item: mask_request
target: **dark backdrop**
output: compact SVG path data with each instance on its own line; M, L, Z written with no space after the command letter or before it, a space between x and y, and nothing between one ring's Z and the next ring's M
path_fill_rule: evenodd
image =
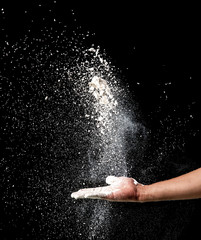
M94 32L93 41L104 49L111 58L114 65L119 68L123 77L123 81L128 84L131 93L138 103L141 116L146 126L154 131L160 128L159 119L164 119L167 114L172 114L174 108L178 109L176 119L192 115L193 117L185 127L187 130L182 132L185 143L184 154L191 166L187 169L194 169L201 165L199 153L200 141L200 76L200 38L199 27L200 18L197 11L196 6L176 6L172 5L156 6L138 6L134 3L130 4L125 4L121 2L109 5L102 2L95 2L92 4L84 4L80 5L61 1L28 1L24 2L20 1L1 1L0 7L1 12L0 21L1 26L0 39L1 47L7 41L11 44L23 37L32 23L32 32L37 31L41 24L41 20L45 15L46 21L46 25L51 24L48 20L53 16L64 24L73 28L75 25L81 25L83 30ZM199 236L199 224L195 219L200 213L200 200L195 201L195 209L188 224L185 228L180 239L188 238L194 236ZM5 222L13 216L8 216L2 203L1 225L3 229L0 230L4 232L6 227ZM51 15L46 9L55 9ZM171 81L171 88L166 88ZM2 138L2 145L7 140ZM172 176L167 172L165 176ZM1 151L5 151L4 147Z

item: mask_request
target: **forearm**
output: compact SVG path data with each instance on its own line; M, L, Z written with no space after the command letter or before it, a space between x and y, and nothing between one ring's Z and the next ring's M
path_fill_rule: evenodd
M199 168L199 169L172 179L155 183L150 185L140 186L140 184L137 190L138 194L138 200L141 202L160 201L171 200L175 200L192 199L201 198L201 168Z

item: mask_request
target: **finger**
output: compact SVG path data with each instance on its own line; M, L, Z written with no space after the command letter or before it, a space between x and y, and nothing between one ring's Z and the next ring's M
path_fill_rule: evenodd
M79 193L78 192L74 192L71 194L71 198L75 198L76 199L80 198Z
M110 185L115 183L119 182L119 178L114 176L108 176L106 179L106 183Z
M114 194L119 191L121 190L119 189L112 189L109 187L103 187L100 192L99 190L98 192L96 191L92 193L92 192L86 194L85 197L85 198L98 199L113 200L115 196Z
M72 193L71 196L72 198L79 199L88 198L95 199L99 199L107 197L107 195L111 194L111 191L106 187L98 187L96 188L82 189L77 192Z
M82 193L78 191L79 192L75 192L71 194L71 197L77 199L84 199L88 198L93 199L101 199L101 197L105 197L99 194L86 193Z
M80 191L74 192L71 194L71 197L76 199L81 198L85 198L85 196L87 196L91 191L91 193L95 191L95 188L87 188L83 189L78 190Z
M105 198L110 194L112 193L109 191L103 191L101 192L93 192L95 193L92 192L85 194L85 198L92 199L101 199Z

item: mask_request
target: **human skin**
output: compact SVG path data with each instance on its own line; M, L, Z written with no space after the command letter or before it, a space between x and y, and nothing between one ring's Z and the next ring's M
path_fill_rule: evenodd
M122 177L116 177L110 176L106 179L106 183L111 184L108 186L82 189L77 192L71 194L72 197L77 199L80 198L86 198L99 199L111 201L122 202L152 202L157 201L176 200L180 200L201 198L201 168L193 171L175 178L163 181L158 182L148 185L142 185L132 178Z

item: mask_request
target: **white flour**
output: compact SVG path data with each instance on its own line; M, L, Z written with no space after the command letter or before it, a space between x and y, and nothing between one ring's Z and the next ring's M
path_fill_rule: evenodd
M114 108L117 104L117 101L115 101L110 89L106 81L100 77L96 76L94 76L89 84L89 90L93 95L99 103L101 105L106 105L110 108Z
M105 55L100 53L99 48L92 47L86 50L83 50L83 54L81 62L68 72L68 77L74 84L75 93L79 96L84 107L84 113L86 124L86 132L90 134L90 145L87 152L88 158L87 171L81 173L84 177L94 184L95 187L103 184L107 176L127 176L128 172L126 158L127 151L126 146L127 142L126 138L128 133L132 133L135 137L135 133L139 130L136 122L131 119L128 111L125 106L122 106L122 102L126 97L124 90L120 85L120 81L115 74L116 69L105 59ZM94 210L92 216L91 214L89 239L97 238L102 239L102 237L98 234L104 229L106 235L106 230L110 225L109 221L110 217L110 206L101 201L97 201L94 205ZM74 199L83 198L101 198L111 193L110 189L101 187L92 192L84 192L80 191L71 195ZM80 183L84 180L81 176ZM86 189L89 186L83 185ZM81 184L79 188L83 188ZM77 211L79 214L80 210Z

